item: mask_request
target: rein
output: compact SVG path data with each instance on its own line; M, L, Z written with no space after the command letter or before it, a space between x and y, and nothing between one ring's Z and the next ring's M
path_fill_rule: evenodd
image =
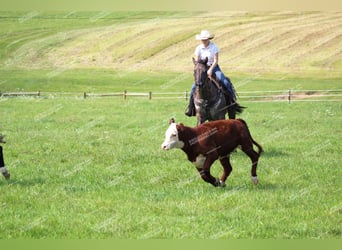
M217 89L222 90L222 88L220 84L215 80L217 79L214 79L214 78L210 76L209 79L214 82L214 83L217 88Z

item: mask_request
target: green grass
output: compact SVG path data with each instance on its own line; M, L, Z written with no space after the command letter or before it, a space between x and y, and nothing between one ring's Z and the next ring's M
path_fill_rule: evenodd
M186 102L179 100L172 104L167 100L150 101L138 99L122 100L118 98L104 98L85 100L77 98L38 99L27 98L1 99L0 111L2 115L2 132L6 134L8 142L4 147L5 159L13 178L8 182L1 178L1 238L207 238L341 238L341 171L339 167L341 146L341 103L251 103L242 117L248 122L252 135L266 149L260 160L259 171L260 185L254 189L249 177L250 161L239 151L232 156L233 173L229 178L225 189L214 188L202 181L192 164L187 161L184 153L179 150L164 152L160 149L168 119L172 116L188 125L194 125L194 119L184 117L182 113ZM221 168L217 162L213 167L213 175L220 176Z
M81 96L83 92L121 92L125 90L133 92L173 92L171 91L180 92L189 91L193 82L193 75L191 71L186 73L165 72L161 73L157 72L119 71L97 68L99 69L52 70L40 69L33 70L17 69L0 69L1 78L0 83L0 92L23 91L35 91L48 92L56 92L57 94L63 92L72 92ZM341 78L334 78L300 77L288 76L284 77L278 76L267 76L232 74L230 77L237 91L237 92L252 91L286 91L289 89L300 91L301 90L331 90L342 89Z
M6 165L13 176L9 182L0 177L0 239L78 239L97 238L144 239L148 238L227 239L256 238L287 239L341 239L341 149L342 104L338 101L302 102L273 102L257 103L241 99L241 104L248 107L240 117L247 121L254 139L264 147L265 153L261 156L258 172L260 184L255 188L250 181L250 161L240 150L232 155L233 170L225 189L214 188L202 180L193 166L180 150L165 152L160 149L170 116L192 127L196 124L195 118L187 118L183 113L187 103L180 99L153 99L130 97L126 100L116 97L83 99L83 92L179 92L189 90L192 80L191 54L194 46L193 35L201 29L199 19L206 19L209 28L218 32L218 42L225 53L220 57L222 69L231 77L238 92L251 91L269 91L342 89L338 56L334 57L338 43L339 13L227 13L151 12L48 12L44 13L0 12L0 91L41 91L42 97L0 98L0 132L7 135L7 144L3 145ZM118 58L125 58L121 62L104 60L113 45L121 45ZM216 162L211 170L215 176L221 175L221 166ZM85 49L76 55L67 53L80 46ZM145 46L139 46L138 31L142 32ZM287 61L288 51L298 56ZM90 58L91 64L83 64L81 58ZM321 24L319 32L313 29L317 23ZM268 32L271 28L275 31L273 39ZM298 64L285 65L298 59ZM110 33L122 35L113 38ZM176 45L180 54L174 54ZM269 56L269 50L277 56Z

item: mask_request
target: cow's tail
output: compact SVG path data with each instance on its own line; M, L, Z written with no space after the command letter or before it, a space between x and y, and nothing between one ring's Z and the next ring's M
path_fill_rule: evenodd
M261 155L261 154L263 151L263 150L262 146L255 141L251 135L251 134L248 127L247 123L242 119L238 118L237 120L238 120L243 123L246 127L248 134L252 142L258 149L258 154Z

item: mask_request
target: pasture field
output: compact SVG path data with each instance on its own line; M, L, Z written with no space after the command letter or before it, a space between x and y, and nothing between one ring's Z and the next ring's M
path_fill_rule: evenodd
M204 182L181 150L163 152L160 147L171 116L189 126L196 125L195 118L185 117L184 112L187 102L182 99L148 99L144 97L129 97L126 101L119 97L83 98L83 92L101 93L129 91L136 92L183 92L190 89L192 78L191 54L196 42L193 38L204 26L197 21L205 19L208 28L218 34L215 39L222 49L221 66L233 81L237 92L264 90L342 90L341 65L341 13L309 12L305 13L287 12L254 13L242 12L217 13L185 12L95 12L45 13L0 12L0 92L41 91L41 97L0 97L0 133L7 135L7 144L3 145L6 165L11 173L11 180L7 181L0 175L0 239L7 239L211 239L342 239L342 170L341 166L342 134L342 103L339 98L326 98L320 101L309 99L297 101L256 102L241 99L241 105L249 107L239 117L245 119L254 138L265 148L258 167L259 186L254 187L250 180L250 161L239 149L231 157L233 171L227 182L227 188L215 188ZM216 162L211 171L216 176L221 175L221 166Z
M196 121L183 115L185 101L130 99L125 101L120 98L96 98L92 99L70 98L43 99L28 98L1 99L2 126L9 142L4 146L5 158L13 178L8 182L1 178L1 238L128 238L132 239L155 238L229 239L238 238L341 238L341 126L341 102L250 103L242 117L246 120L255 139L263 145L265 152L261 158L258 171L260 183L255 189L250 180L250 162L240 150L232 155L233 172L229 178L225 189L215 188L202 181L196 170L180 150L164 152L160 148L170 115L190 126ZM221 167L217 162L213 167L213 172L216 177L221 174Z

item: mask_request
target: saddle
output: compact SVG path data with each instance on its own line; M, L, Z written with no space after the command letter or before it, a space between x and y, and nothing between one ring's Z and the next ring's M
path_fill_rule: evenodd
M234 99L226 88L220 84L216 77L210 77L211 82L220 90L221 90L224 95L225 99L227 104L231 103L235 103L235 100ZM229 82L231 81L228 78Z

